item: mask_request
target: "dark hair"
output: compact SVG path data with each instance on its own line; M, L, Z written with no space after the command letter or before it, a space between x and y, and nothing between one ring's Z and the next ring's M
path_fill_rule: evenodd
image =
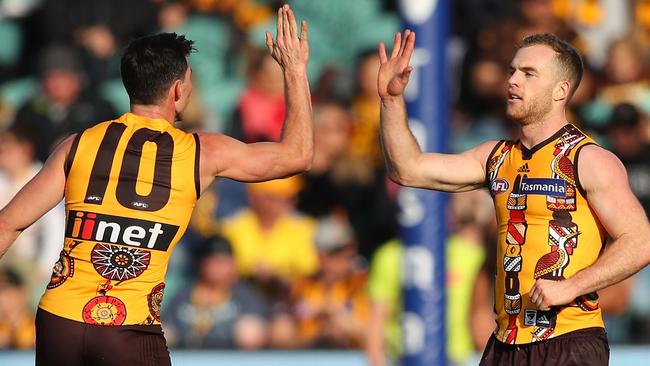
M8 127L3 131L14 136L15 139L21 142L26 142L30 144L35 147L37 146L37 134L34 128L30 124L20 120L16 120Z
M638 128L641 122L641 117L639 112L637 108L633 105L629 103L621 103L616 105L613 109L607 126L611 129L620 128L629 128L631 129Z
M161 33L155 35L142 37L133 41L127 46L121 60L121 74L123 83L132 103L148 105L158 103L165 95L170 86L178 79L183 80L188 66L187 57L193 50L193 41L175 33Z
M569 101L577 89L582 78L583 72L583 64L582 59L578 51L569 43L550 33L536 34L526 36L517 47L517 50L527 47L537 45L545 45L551 48L555 51L555 55L562 78L566 78L570 82L571 86L570 94L569 95Z
M207 257L211 255L224 255L231 256L233 255L233 251L231 243L228 239L222 236L217 234L206 238L202 241L197 253L200 260Z

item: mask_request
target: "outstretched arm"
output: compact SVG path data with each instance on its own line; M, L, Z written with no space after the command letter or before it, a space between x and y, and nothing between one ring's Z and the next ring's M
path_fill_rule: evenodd
M66 179L64 169L64 164L73 139L74 134L60 144L47 161L39 173L19 191L15 197L0 211L0 258L4 255L10 246L19 235L23 231L60 202L63 197Z
M568 304L578 297L604 288L624 280L650 263L650 226L642 207L634 196L629 186L625 169L620 161L610 152L593 144L583 148L579 156L579 178L587 194L588 202L613 240L594 264L578 272L573 276L563 281L537 280L530 292L531 300L542 310L546 310L551 306Z
M277 34L275 42L268 31L266 35L267 49L282 68L284 77L287 112L283 127L282 138L278 143L271 142L246 144L224 135L214 134L200 134L201 154L202 188L206 188L216 175L242 181L253 182L285 177L308 170L311 166L313 154L313 130L311 96L306 72L309 55L307 35L308 30L306 21L302 21L300 36L293 12L287 4L278 10Z
M423 153L408 126L408 118L403 94L413 68L409 64L415 43L415 33L406 29L403 42L401 33L396 34L393 49L389 59L383 43L378 46L381 65L378 76L378 89L381 99L381 132L382 146L390 177L397 183L403 185L452 192L460 192L479 188L485 184L485 163L496 142L490 141L458 155L431 153Z

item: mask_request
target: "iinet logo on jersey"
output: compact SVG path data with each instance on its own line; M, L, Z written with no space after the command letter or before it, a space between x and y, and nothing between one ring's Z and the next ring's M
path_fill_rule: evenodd
M166 251L174 237L179 230L179 226L165 224L143 220L81 211L70 211L67 221L66 230L66 237L76 239L146 248L155 250Z

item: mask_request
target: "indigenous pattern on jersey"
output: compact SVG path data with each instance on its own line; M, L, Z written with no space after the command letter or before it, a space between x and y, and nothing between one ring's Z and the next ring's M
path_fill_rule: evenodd
M497 314L497 327L495 334L500 341L509 344L523 344L543 340L579 329L603 326L596 293L580 297L570 304L547 311L539 311L530 300L529 292L537 279L560 280L570 277L580 270L594 263L600 253L606 233L589 206L579 182L577 164L579 151L583 146L596 143L573 126L567 125L550 138L529 150L519 142L501 141L495 147L486 164L487 182L495 204L498 224L497 271L495 286L495 310Z
M170 254L186 228L199 193L198 165L200 148L197 136L183 132L162 119L150 119L128 113L116 120L102 123L79 134L73 142L65 168L67 176L65 192L67 221L64 246L39 307L53 314L69 319L96 325L160 324L160 306L165 285L164 280Z

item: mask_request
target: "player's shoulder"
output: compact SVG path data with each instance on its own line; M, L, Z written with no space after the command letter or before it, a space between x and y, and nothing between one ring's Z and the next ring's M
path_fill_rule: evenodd
M222 133L206 132L201 131L195 133L202 146L207 147L205 148L211 149L219 147L223 147L224 144L227 144L228 141L234 139Z
M581 148L579 156L580 164L598 165L601 169L600 170L605 169L610 166L622 166L620 159L612 152L605 148L599 145L595 144L587 144Z
M583 145L576 162L576 167L578 171L578 178L582 186L587 192L611 185L627 184L627 174L624 166L618 157L612 152L596 144Z
M470 156L482 164L484 164L499 151L499 149L507 148L513 145L514 143L513 141L505 140L488 140L462 153L462 155Z
M119 119L112 119L98 122L78 132L79 138L84 137L84 139L94 136L98 136L102 137L109 126L114 123L119 122Z

